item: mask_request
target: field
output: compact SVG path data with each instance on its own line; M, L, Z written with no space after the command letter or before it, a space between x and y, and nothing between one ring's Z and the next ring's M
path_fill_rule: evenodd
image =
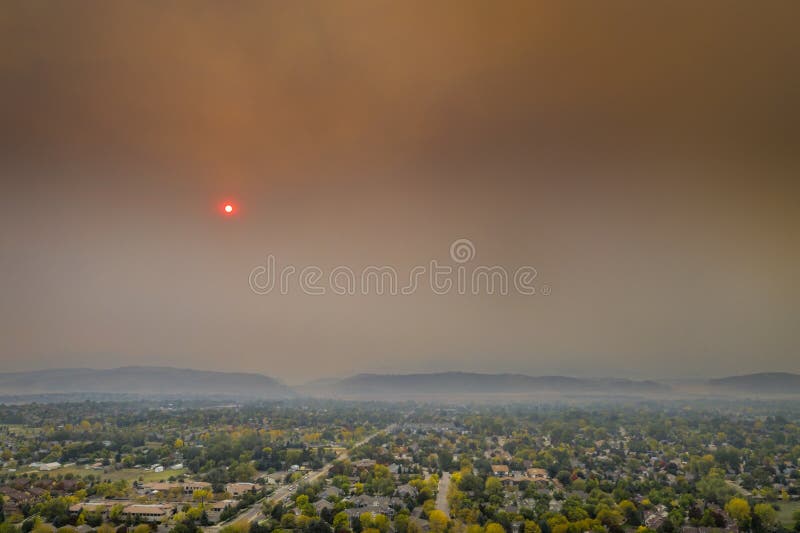
M41 429L18 424L3 424L9 434L14 434L20 436L29 437L33 437L41 433Z
M107 472L100 470L87 469L79 466L61 468L47 472L39 472L39 475L47 474L52 478L69 474L80 476L84 476L91 474L104 480L118 481L122 479L130 481L141 480L144 482L152 482L165 481L172 477L177 477L188 473L186 469L172 470L166 470L163 472L155 472L147 470L130 468L126 469L115 470L112 468L106 468ZM38 472L37 470L20 470L20 473L25 472Z
M793 501L791 502L779 502L780 509L778 512L778 517L781 522L786 526L790 527L794 525L793 515L796 511L800 510L800 501Z

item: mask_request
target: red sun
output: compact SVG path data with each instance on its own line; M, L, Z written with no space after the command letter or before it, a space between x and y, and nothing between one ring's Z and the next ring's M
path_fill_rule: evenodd
M222 206L222 211L224 215L229 216L233 215L236 211L236 207L233 203L229 202L225 202Z

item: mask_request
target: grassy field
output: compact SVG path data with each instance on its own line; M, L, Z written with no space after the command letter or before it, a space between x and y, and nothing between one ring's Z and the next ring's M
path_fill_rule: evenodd
M27 437L37 436L42 431L38 428L32 428L27 426L21 425L9 424L11 425L2 424L7 427L10 433Z
M39 475L48 474L52 478L69 474L82 477L91 474L104 480L116 481L122 479L130 481L138 480L141 478L143 482L152 482L165 481L172 477L177 477L188 472L186 469L174 470L167 470L160 472L147 471L143 469L127 469L115 470L112 468L107 468L107 472L100 470L86 469L82 467L76 466L72 467L61 468L48 472L40 472L36 470L21 470L17 473L34 472L41 474Z
M800 502L796 501L790 502L779 502L780 509L778 512L778 517L781 522L787 527L794 526L795 522L792 517L794 512L800 510Z

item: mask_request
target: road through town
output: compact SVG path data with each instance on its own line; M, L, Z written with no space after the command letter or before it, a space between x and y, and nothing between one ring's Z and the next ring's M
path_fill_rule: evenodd
M299 481L291 484L281 486L272 493L264 498L258 501L246 510L225 522L222 522L214 526L203 528L207 532L216 533L221 529L228 525L239 522L251 523L260 521L265 518L262 512L262 504L266 501L272 503L276 503L284 501L292 496L297 489L299 483L313 483L321 479L325 479L336 461L340 461L348 459L350 455L350 451L364 445L377 436L383 433L392 433L396 428L398 424L392 424L382 430L371 434L353 445L350 449L343 452L337 456L335 460L328 463L318 470L310 472Z
M438 490L436 500L436 508L444 512L449 518L450 514L449 502L447 498L450 482L450 472L443 472L438 485Z

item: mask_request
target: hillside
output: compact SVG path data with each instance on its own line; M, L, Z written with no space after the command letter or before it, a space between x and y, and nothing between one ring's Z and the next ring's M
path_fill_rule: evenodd
M767 394L800 394L800 375L791 373L781 372L773 372L771 373L757 373L709 380L707 383L712 389L724 390L728 392L743 392Z
M670 387L651 381L635 381L624 379L586 379L562 376L531 376L520 374L490 374L455 372L399 374L361 374L335 381L317 382L298 388L298 391L314 396L375 397L420 395L424 396L457 395L512 395L550 393L595 394L620 394L666 392Z
M276 379L259 374L218 372L166 367L136 367L132 366L112 369L60 369L0 374L0 395L23 395L65 393L101 393L199 397L213 395L249 398L286 398L294 396L294 392Z

